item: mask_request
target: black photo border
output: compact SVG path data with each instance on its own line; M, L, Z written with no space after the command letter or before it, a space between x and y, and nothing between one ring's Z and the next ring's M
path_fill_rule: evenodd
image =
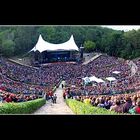
M1 122L0 129L4 132L8 130L12 131L16 131L16 133L21 132L23 133L32 131L33 134L38 133L36 134L45 133L46 137L48 133L53 132L53 129L59 129L64 132L61 134L70 132L72 136L75 133L79 135L78 131L80 130L82 137L85 133L90 134L94 134L99 131L105 132L107 133L103 135L111 134L110 133L118 131L123 133L126 129L128 134L130 130L132 134L134 129L138 127L140 123L140 117L136 115L135 116L131 115L73 115L0 115L0 120ZM135 10L135 11L131 10L131 12L126 10L122 8L115 8L115 13L112 14L113 8L108 7L103 9L95 4L93 8L86 9L81 7L73 9L74 8L66 8L62 10L56 9L54 13L52 11L48 10L42 8L35 10L35 7L30 8L23 7L22 11L20 8L15 7L11 9L9 13L4 13L4 10L1 11L0 24L3 25L140 25L139 21L140 17L139 12Z

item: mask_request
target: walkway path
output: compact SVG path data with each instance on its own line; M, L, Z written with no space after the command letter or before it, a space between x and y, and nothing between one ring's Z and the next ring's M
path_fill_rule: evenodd
M19 62L21 61L17 59L13 60L15 59L7 59L10 61L17 64L28 67L36 69L40 69L39 68L31 66L27 64L26 65L23 61Z
M96 54L96 55L87 61L86 61L81 65L85 65L92 61L102 55L100 54Z
M132 60L126 63L130 66L131 70L131 76L133 76L137 73L138 69L137 65L132 61Z
M63 92L61 87L61 83L59 87L60 88L57 88L54 94L58 95L57 96L56 104L54 104L50 101L52 100L48 101L47 102L44 106L37 110L34 114L46 114L59 115L57 114L61 115L61 114L65 115L74 114L71 110L66 104L64 101L62 94Z

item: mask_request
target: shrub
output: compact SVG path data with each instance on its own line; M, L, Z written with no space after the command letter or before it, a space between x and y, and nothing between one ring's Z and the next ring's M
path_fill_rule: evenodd
M36 110L42 106L46 103L46 100L42 98L40 99L38 99L30 101L18 103L1 103L0 106L0 114L28 114L32 113Z
M72 99L67 99L66 102L67 104L72 110L75 114L85 114L90 115L88 114L103 115L107 115L107 114L111 115L115 115L120 114L113 111L110 111L104 108L95 107L91 105L88 105L79 101Z

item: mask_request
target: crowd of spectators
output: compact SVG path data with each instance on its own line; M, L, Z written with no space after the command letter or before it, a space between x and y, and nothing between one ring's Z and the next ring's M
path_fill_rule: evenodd
M131 69L125 60L120 60L114 57L104 56L100 56L100 57L86 65L82 66L82 68L79 67L78 69L79 69L78 77L70 78L66 81L68 86L72 86L71 88L71 89L72 94L81 95L79 94L84 95L88 94L92 95L97 94L119 94L127 92L132 92L140 90L140 77L137 75L131 76ZM81 79L84 77L89 77L93 75L99 78L101 78L106 82L104 83L96 83L96 82L92 85L91 86L87 86L81 85ZM106 77L115 77L117 80L113 82L108 81L107 82ZM113 71L120 71L120 73L118 74L113 74ZM74 70L74 71L76 75L76 70ZM73 85L75 86L73 88L72 84Z
M125 60L116 58L117 57L112 57L105 55L101 55L101 56L92 61L85 65L83 65L79 63L68 63L64 62L52 63L45 66L43 66L38 69L33 68L11 62L4 58L0 60L0 87L1 91L5 91L11 93L28 95L26 94L45 94L45 93L49 95L49 92L53 92L52 91L54 87L58 87L61 80L65 80L66 86L66 91L69 87L70 88L70 92L72 96L78 96L103 95L118 94L138 91L140 86L140 79L138 75L131 76L131 69L129 65L127 64ZM83 82L82 78L86 77L90 77L88 76L95 76L99 78L101 78L106 82L104 83L98 83L94 82L93 84L89 86L85 86ZM117 79L115 82L111 82L106 80L106 77L110 77L108 76L114 77ZM113 71L120 71L120 73L118 74L113 74ZM136 62L136 65L139 65L139 62Z
M6 103L13 102L23 102L33 100L40 98L37 94L23 95L25 94L15 94L8 92L0 90L0 101L1 103L5 103L8 102Z
M140 114L140 92L136 92L138 93L129 94L125 94L111 95L99 95L83 96L74 96L73 98L76 100L80 101L84 103L94 105L92 106L104 108L111 111L114 111L118 113L138 114Z

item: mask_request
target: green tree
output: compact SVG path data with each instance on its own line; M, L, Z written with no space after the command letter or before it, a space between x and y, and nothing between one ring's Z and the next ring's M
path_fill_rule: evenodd
M94 50L114 56L118 57L129 58L127 59L138 57L140 56L139 49L140 51L140 30L134 30L126 32L120 31L115 30L107 28L104 28L100 26L28 26L16 26L12 27L8 26L9 27L0 27L0 53L8 55L12 55L12 54L14 50L14 55L21 55L25 54L34 47L37 42L40 33L42 35L43 39L49 42L57 44L67 41L70 37L72 34L76 43L79 47L83 44L84 44L86 52L90 52ZM9 50L10 52L7 51Z
M85 41L84 44L85 53L86 52L91 52L95 50L96 46L95 42L91 41L87 40L89 41Z
M14 49L15 43L11 40L4 40L2 44L2 51L4 56L10 56L14 55Z
M138 56L139 52L138 50L138 54L136 50L133 50L132 45L131 43L127 42L127 43L123 49L121 51L120 56L126 59L131 59L136 58L136 52Z

